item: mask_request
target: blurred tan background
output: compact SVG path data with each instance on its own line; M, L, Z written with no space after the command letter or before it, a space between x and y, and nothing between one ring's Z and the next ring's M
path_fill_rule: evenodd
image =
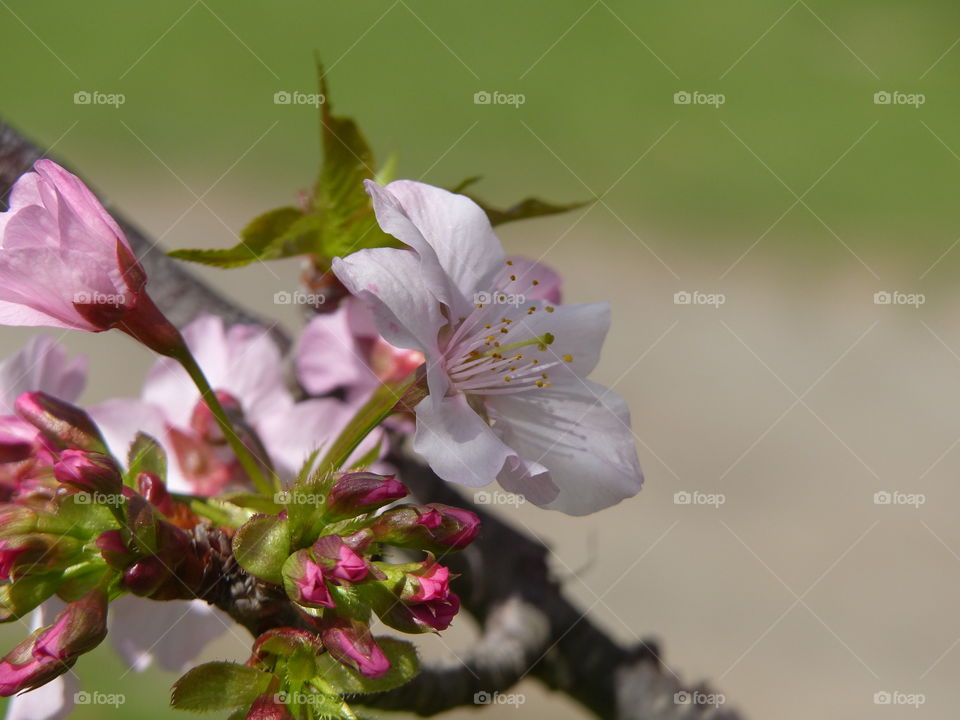
M562 201L602 196L589 210L505 227L500 234L509 250L542 258L565 274L567 301L611 300L614 324L597 378L628 397L647 481L642 495L609 511L578 520L524 506L500 510L552 545L556 572L591 616L626 643L651 635L661 639L668 666L686 679L708 679L749 718L955 718L960 667L960 528L953 518L960 499L960 324L954 279L960 272L960 130L957 126L960 12L953 2L853 1L631 3L623 0L464 3L416 0L238 2L179 0L155 6L0 0L0 114L77 167L113 202L167 247L225 247L255 214L290 201L312 182L318 160L315 108L273 104L275 92L314 92L313 51L327 63L336 111L357 117L382 160L396 150L401 175L448 186L478 172L486 177L476 191L503 205L531 193ZM122 337L68 334L62 340L93 361L87 402L136 392L151 358ZM109 648L77 666L88 689L127 694L118 716L178 717L164 706L172 674L126 675ZM274 291L296 287L296 262L201 274L238 301L296 328L295 309L271 303ZM570 702L525 682L523 706L462 710L449 717L583 718ZM424 645L427 656L453 661L471 642L470 620L462 617L454 631ZM209 647L206 657L243 659L248 649L235 637ZM74 104L76 92L124 94L122 106ZM481 91L524 94L520 107L473 102ZM877 705L875 694L923 694L921 707ZM3 355L14 352L33 331L2 329ZM685 504L679 493L703 493L723 505ZM109 717L110 708L86 707L75 718ZM0 635L11 646L21 629L5 628Z

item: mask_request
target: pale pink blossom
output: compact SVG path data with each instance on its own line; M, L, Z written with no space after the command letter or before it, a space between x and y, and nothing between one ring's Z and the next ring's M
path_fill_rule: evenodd
M242 440L255 450L259 441L282 478L294 476L311 452L331 442L352 417L355 407L332 397L296 402L286 386L281 355L267 329L250 325L237 325L227 328L218 316L201 316L182 331L186 343L237 426ZM150 371L139 399L115 399L97 405L88 411L99 425L112 452L125 460L128 448L138 430L156 438L168 454L168 485L172 491L211 495L242 485L245 476L191 379L176 361L161 357ZM377 433L358 450L358 458L377 446L382 436Z
M468 198L416 182L399 181L383 187L367 182L380 227L410 247L365 249L333 261L334 273L353 294L369 302L381 334L390 345L424 352L429 395L416 406L415 448L442 478L475 487L494 481L542 506L578 515L596 511L637 493L642 483L627 406L622 397L586 378L596 365L610 321L607 303L560 306L540 295L546 287L552 293L553 278L540 280L540 272L508 260L483 210Z

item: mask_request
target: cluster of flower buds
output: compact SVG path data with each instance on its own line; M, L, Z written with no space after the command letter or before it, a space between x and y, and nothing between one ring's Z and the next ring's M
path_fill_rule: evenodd
M204 571L195 553L189 552L192 535L184 529L197 521L184 505L174 502L160 477L147 469L133 468L125 474L108 452L96 425L82 410L42 393L25 393L15 401L17 415L0 419L3 427L17 427L27 452L8 452L16 443L9 437L0 437L0 477L5 482L0 511L0 622L19 618L55 596L68 603L51 626L37 631L0 661L0 695L5 696L41 685L69 669L79 655L98 645L105 635L108 596L123 591L156 599L191 598L189 582ZM150 465L149 453L161 451L144 435L138 448L140 467Z
M451 573L433 555L465 548L479 532L479 519L471 512L439 504L425 505L403 504L383 509L409 495L406 487L395 478L364 471L339 473L324 480L298 484L285 494L285 508L277 516L257 516L239 531L233 547L238 560L249 572L266 580L279 576L290 600L295 603L319 638L317 645L337 661L368 678L382 678L391 670L391 659L370 632L369 622L374 613L389 627L408 633L436 632L448 627L461 606L458 596L450 590ZM424 559L400 565L382 560L387 545L423 552Z

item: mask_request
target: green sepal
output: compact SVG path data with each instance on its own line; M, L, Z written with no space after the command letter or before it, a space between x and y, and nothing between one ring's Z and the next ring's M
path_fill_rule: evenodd
M290 538L288 524L285 519L275 516L260 515L252 517L239 530L233 540L233 553L239 564L251 574L265 581L277 584L283 584L282 566L291 552Z
M136 479L140 472L147 472L155 474L162 480L166 481L167 467L167 461L166 454L162 446L153 437L142 432L138 432L128 451L128 457L126 479L126 484L131 487L136 487Z
M171 706L177 709L198 712L207 712L231 709L252 704L257 697L267 691L275 676L269 673L243 665L226 662L210 662L191 669L174 684L171 695Z

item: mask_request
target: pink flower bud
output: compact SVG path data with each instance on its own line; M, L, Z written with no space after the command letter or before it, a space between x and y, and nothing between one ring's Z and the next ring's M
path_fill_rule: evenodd
M13 650L0 660L0 696L8 697L20 692L38 687L66 672L74 664L75 660L62 662L48 656L36 657L32 654L34 639L33 635L19 644Z
M295 720L294 715L290 711L282 700L282 693L267 692L261 695L254 701L250 709L244 717L244 720Z
M371 678L377 678L385 676L390 668L389 660L374 640L367 625L358 621L341 618L325 618L321 636L324 646L331 655L341 663L358 671L365 676Z
M95 648L106 637L107 598L106 593L99 589L95 589L77 601L69 604L55 619L53 625L39 630L0 660L0 696L7 696L45 684L68 670L80 655Z
M426 561L421 569L407 575L407 583L403 593L403 599L412 603L423 602L446 598L450 593L449 584L450 574L449 569L433 561Z
M32 534L0 540L0 579L9 580L31 574L37 574L50 570L66 566L81 548L81 543L74 538L42 534Z
M284 564L282 571L285 589L293 601L306 606L333 608L335 604L326 583L327 579L323 567L314 560L310 549L302 549L290 556Z
M62 452L59 460L54 466L54 473L58 481L83 491L108 495L118 495L124 486L119 468L110 456L100 453L69 449Z
M405 505L386 511L371 524L370 528L377 540L395 545L430 551L442 551L452 549L460 549L468 545L476 536L479 531L480 520L476 515L468 511L435 503L425 506Z
M138 492L163 514L169 516L173 514L175 509L170 495L164 482L156 474L148 472L140 472L137 477L137 486Z
M352 472L341 475L334 484L326 498L327 515L332 519L352 517L372 511L389 503L407 496L408 489L393 476L385 476L367 472Z
M324 575L332 580L341 580L351 583L355 583L364 579L368 572L367 566L364 560L344 543L342 538L337 535L328 535L320 538L315 542L312 549L315 559L324 567Z
M439 631L447 628L460 609L460 599L455 593L449 593L444 597L431 600L427 602L409 605L405 607L412 615L416 623L422 627Z
M77 407L41 392L27 392L20 395L15 402L15 408L18 415L35 427L56 447L61 449L70 448L106 453L107 449L99 430L87 413Z
M114 529L103 532L98 538L95 543L107 564L116 569L125 570L138 555L129 549L124 541L122 531Z
M161 559L155 556L149 556L134 562L124 573L120 586L137 596L148 597L154 595L157 591L171 576L171 572Z
M62 660L88 652L98 645L107 634L107 595L103 590L95 589L80 599L69 604L56 618L53 625L40 632L36 637L33 650L34 656L47 656Z
M476 514L468 510L438 503L431 503L427 506L433 508L442 515L442 522L435 535L438 541L450 547L460 549L470 544L476 537L480 529L480 519Z

